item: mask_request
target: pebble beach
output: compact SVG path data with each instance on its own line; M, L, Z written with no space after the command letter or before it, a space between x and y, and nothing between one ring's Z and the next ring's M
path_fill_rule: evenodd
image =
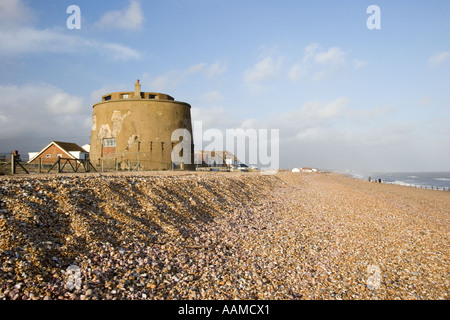
M276 174L209 172L142 172L138 173L51 175L0 177L0 300L157 300L161 299L200 300L262 299L267 300L364 300L382 299L424 300L449 299L449 264L450 192L427 190L363 181L332 173L303 173L281 172Z

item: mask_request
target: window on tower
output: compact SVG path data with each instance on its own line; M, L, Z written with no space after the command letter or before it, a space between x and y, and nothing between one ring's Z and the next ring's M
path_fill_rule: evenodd
M116 147L116 139L114 138L105 138L107 139L103 139L103 147Z

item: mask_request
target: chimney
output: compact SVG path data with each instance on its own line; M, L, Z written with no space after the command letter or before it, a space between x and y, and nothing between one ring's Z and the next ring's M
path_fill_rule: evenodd
M135 85L135 89L134 98L139 99L141 99L141 85L139 80L137 80L137 83Z

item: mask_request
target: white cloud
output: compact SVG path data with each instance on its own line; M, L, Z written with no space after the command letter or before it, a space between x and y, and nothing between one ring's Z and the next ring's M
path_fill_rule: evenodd
M304 50L304 54L303 61L312 60L310 59L314 60L314 58L317 54L317 50L321 49L320 45L316 43L312 43L305 47Z
M316 54L314 59L317 64L326 65L337 66L341 66L345 67L347 64L346 59L346 55L340 48L336 47L331 47L328 51L324 52L319 52Z
M299 109L294 109L265 118L259 119L248 119L240 123L247 129L279 129L280 137L280 162L282 167L311 166L327 169L344 169L348 168L382 170L416 170L412 166L429 164L432 169L432 164L443 163L442 158L437 161L427 159L422 155L438 154L447 159L449 155L448 151L438 148L446 139L441 132L430 134L430 128L434 123L427 124L423 121L391 121L387 116L393 109L388 106L378 106L365 111L351 107L350 100L344 96L328 102L312 101L304 103Z
M211 78L212 77L224 74L227 70L227 64L223 62L215 62L215 63L207 67L205 71L207 77Z
M416 165L422 166L428 164L430 168L442 166L442 159L448 159L450 153L442 148L443 142L449 139L438 130L432 134L430 128L437 125L434 121L395 121L388 116L394 110L390 105L378 106L368 109L355 108L347 97L340 97L330 101L308 101L299 108L261 118L238 119L232 113L228 112L229 108L220 107L208 108L191 108L192 121L201 121L201 127L194 128L194 138L196 150L210 146L217 141L202 140L202 133L209 129L225 136L226 129L279 129L280 139L280 167L311 166L326 169L363 169L399 171L404 170L417 170ZM441 159L428 159L429 154L441 154ZM441 128L447 127L444 120Z
M140 58L140 54L135 50L117 43L108 43L86 38L70 33L65 33L56 29L46 29L40 30L32 28L23 28L15 30L8 30L0 33L0 42L2 45L0 48L0 55L7 56L20 54L43 53L55 53L59 54L68 53L81 53L94 52L105 56L114 60L131 60Z
M304 48L304 53L301 59L296 64L292 65L288 73L289 78L294 81L309 79L316 80L320 80L325 79L334 74L348 70L349 66L348 58L348 54L339 47L332 47L328 49L324 49L318 43L312 43ZM351 64L354 69L358 69L366 65L367 63L360 60L354 59L352 64Z
M289 72L288 75L291 80L298 80L306 78L308 76L308 72L306 68L301 64L296 64L291 67Z
M117 29L131 30L135 30L141 28L144 21L145 20L140 3L134 0L131 0L128 8L121 11L118 10L106 12L99 21L95 25L101 28L110 29L119 28Z
M94 45L95 49L100 51L106 56L111 57L115 60L138 60L141 58L141 54L135 50L126 46L120 44L114 43L99 43L95 42ZM105 48L107 50L102 50L101 48Z
M163 91L171 89L177 86L178 84L181 80L176 74L170 72L159 76L150 83L150 87L152 88L152 91Z
M246 84L256 84L267 79L272 78L279 75L283 61L283 59L281 58L266 57L244 72L244 80Z
M187 74L193 74L198 73L204 70L207 65L206 63L200 63L189 67L185 72Z
M365 61L360 60L356 59L353 60L353 65L354 69L359 69L367 65L367 62Z
M87 117L91 117L91 105L85 105L83 98L76 96L64 91L57 87L46 84L27 84L20 86L8 86L0 85L0 121L5 120L0 126L0 134L3 148L13 147L13 142L20 138L22 147L26 149L21 152L26 152L37 151L54 139L58 139L62 137L68 137L85 136L84 144L88 142L89 131L84 130Z
M191 74L201 73L205 76L209 78L220 75L226 72L227 70L227 65L222 62L218 61L213 64L209 65L206 63L200 63L196 65L194 65L188 68L184 73Z
M162 92L171 91L177 87L186 77L190 73L186 70L182 71L178 71L172 70L157 76L153 76L147 73L144 73L141 78L142 79L141 84L147 88L142 90L147 90L153 92Z
M450 60L450 52L443 52L433 55L428 61L429 65L433 67L439 66L445 62Z
M4 27L10 28L14 28L18 27L32 23L35 19L35 15L32 10L23 4L21 0L2 0L0 3L0 25Z
M52 92L52 94L49 98L45 100L45 105L47 110L52 114L72 114L77 113L81 111L83 106L83 98L79 97L76 97L64 92Z
M163 91L172 90L185 81L188 77L196 75L201 75L207 78L217 76L226 72L226 65L221 62L216 62L212 64L204 63L200 63L190 66L183 70L172 70L164 73L157 76L152 76L146 72L142 77L144 82L149 84L150 90L155 91Z
M34 12L20 0L1 0L0 5L0 26L4 27L0 35L0 56L12 56L20 54L46 53L69 54L92 53L93 52L99 54L113 60L135 60L141 57L140 53L133 49L117 43L106 42L84 37L72 32L68 33L58 28L48 29L39 29L29 26L35 16ZM137 14L139 4L132 1L129 8L124 17L126 19L130 19L132 25L141 21Z
M2 99L0 102L0 109L9 116L16 114L21 117L26 117L30 114L41 114L47 116L52 115L73 114L77 114L81 112L83 108L83 98L71 95L56 87L46 84L28 84L21 86L0 86L0 95Z

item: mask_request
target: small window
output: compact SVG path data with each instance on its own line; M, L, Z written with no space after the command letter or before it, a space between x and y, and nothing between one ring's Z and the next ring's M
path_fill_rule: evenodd
M46 154L46 158L51 158L51 154Z
M149 99L156 99L156 95L150 94L149 97Z
M116 139L114 138L108 138L103 140L103 147L116 147Z
M62 154L57 154L57 158L58 157L62 158Z
M122 97L124 99L128 99L129 97L129 95L127 94L123 94Z
M104 101L107 101L111 100L111 95L107 96L104 98Z

